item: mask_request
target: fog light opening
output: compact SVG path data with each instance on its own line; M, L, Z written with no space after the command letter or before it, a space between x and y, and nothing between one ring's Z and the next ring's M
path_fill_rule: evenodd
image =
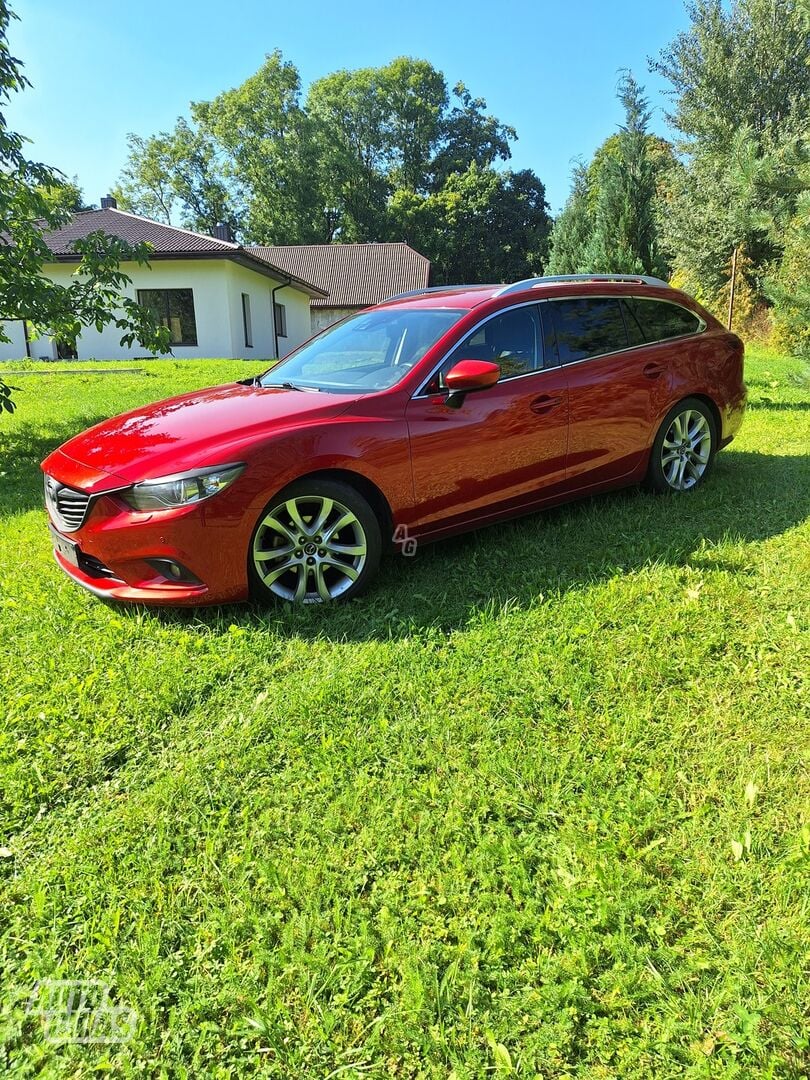
M145 560L149 565L169 581L180 584L202 585L201 580L182 564L173 559L165 558L150 558Z

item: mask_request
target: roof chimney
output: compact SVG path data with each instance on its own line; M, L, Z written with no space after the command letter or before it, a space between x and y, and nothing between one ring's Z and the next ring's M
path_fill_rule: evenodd
M216 239L226 242L233 242L233 234L230 225L227 223L219 222L214 228L211 235Z
M112 195L108 194L102 197L100 201L101 210L110 209L117 209L117 200Z

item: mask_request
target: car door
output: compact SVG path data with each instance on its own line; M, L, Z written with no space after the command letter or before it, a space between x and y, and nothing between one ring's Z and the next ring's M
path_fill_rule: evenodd
M669 391L668 358L664 351L652 356L644 344L631 344L621 297L586 297L551 299L543 305L544 316L552 322L561 366L566 375L569 401L569 432L567 462L567 480L573 490L616 480L630 474L639 467L651 439L651 431Z
M536 303L519 305L488 317L446 358L440 368L408 404L406 414L410 443L416 508L414 523L428 530L463 520L484 517L490 512L533 503L564 484L568 413L566 382L553 350L543 349L543 330ZM460 408L449 408L442 376L461 359L489 360L500 365L502 375L496 386L467 394Z

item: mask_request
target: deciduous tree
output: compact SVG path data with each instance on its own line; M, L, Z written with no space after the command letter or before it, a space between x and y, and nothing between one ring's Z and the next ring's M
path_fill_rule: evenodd
M444 75L427 61L402 56L381 67L337 71L313 82L302 105L300 78L295 66L275 52L240 86L191 107L193 123L179 122L175 132L146 139L130 136L130 157L118 189L123 205L168 222L179 207L185 223L200 228L225 211L210 212L211 192L239 207L238 219L244 239L258 243L281 244L401 239L403 226L424 238L420 247L427 254L441 250L445 239L430 229L444 229L446 213L458 197L458 188L472 182L475 205L480 205L481 185L503 201L499 209L486 202L489 223L496 212L508 234L497 252L498 237L476 225L487 244L480 256L481 266L526 265L527 252L545 252L548 220L544 188L534 173L499 174L490 182L488 171L495 162L508 159L515 131L487 113L485 100L474 97L461 82L449 93ZM525 240L516 243L512 223L524 216ZM474 179L466 175L473 165L479 170Z
M423 196L407 190L398 191L392 198L390 235L407 241L431 258L435 283L511 281L542 272L547 256L551 223L543 184L532 171L504 172L472 163L463 173L452 173L438 192Z
M25 137L9 129L4 111L0 113L0 315L7 320L23 319L57 337L74 337L84 324L102 328L111 323L122 331L122 345L138 340L144 347L161 353L168 350L168 331L157 327L145 309L121 294L129 279L120 268L121 261L147 262L149 252L145 245L132 246L98 231L75 245L82 259L69 286L58 285L43 274L43 266L51 257L42 231L62 225L70 213L69 198L54 198L55 191L76 195L65 186L64 176L52 167L27 159L23 151ZM20 61L9 53L7 32L12 13L5 0L0 0L0 106L5 106L11 95L29 85ZM7 384L0 380L0 408L10 412L14 406ZM0 341L9 341L0 321Z
M242 231L247 241L269 244L311 243L329 239L329 216L316 157L314 134L308 117L300 106L300 78L297 69L276 51L267 57L259 70L238 87L225 91L210 102L197 102L192 107L192 114L202 131L216 141L224 154L224 170L244 211L241 220Z
M216 143L210 136L181 117L177 121L174 130L144 139L134 134L128 136L130 151L127 164L114 193L121 207L172 225L173 210L179 209L179 225L210 234L219 223L228 224L235 233L240 229L240 221Z

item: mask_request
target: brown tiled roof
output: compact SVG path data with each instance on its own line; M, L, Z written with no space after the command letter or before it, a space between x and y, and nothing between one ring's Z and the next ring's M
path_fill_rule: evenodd
M364 243L284 246L252 246L247 249L291 274L298 275L318 285L329 296L324 299L313 299L312 306L317 308L366 306L378 303L399 292L426 287L429 281L430 261L405 243Z
M256 251L231 242L157 222L151 219L116 209L106 209L78 212L69 223L58 229L44 232L45 242L57 261L76 261L78 257L73 246L75 241L99 230L134 244L144 241L152 245L150 259L205 258L228 258L277 280L293 276L296 285L313 297L324 297L324 291L303 278L282 268Z

